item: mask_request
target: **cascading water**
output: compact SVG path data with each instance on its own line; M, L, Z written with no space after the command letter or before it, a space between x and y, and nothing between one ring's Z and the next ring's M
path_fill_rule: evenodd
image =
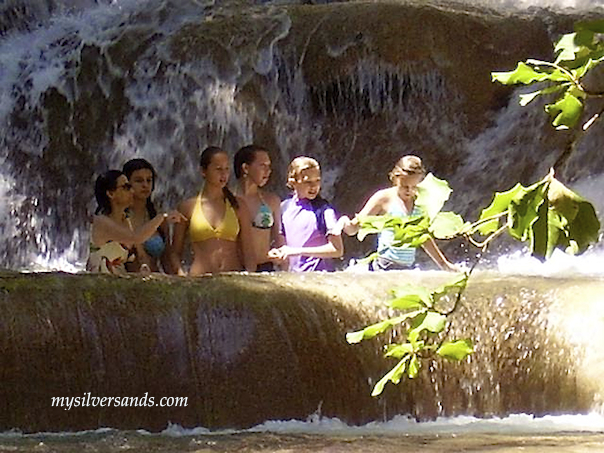
M146 2L112 1L63 5L59 2L13 3L4 5L4 35L0 44L0 162L0 194L4 201L0 209L0 266L11 268L80 270L87 253L88 219L93 207L92 183L96 174L138 155L149 159L159 171L156 199L167 207L198 190L197 162L200 148L218 143L230 151L252 141L264 144L274 153L273 189L284 196L284 166L297 154L318 156L324 169L325 192L342 212L354 213L372 191L387 183L385 176L392 163L405 152L420 153L432 171L449 180L456 192L450 207L474 215L491 191L506 189L513 181L529 182L542 176L568 141L566 134L553 134L539 106L521 109L508 89L490 83L489 71L510 69L518 59L550 55L552 35L567 31L577 17L581 3L556 3L557 10L536 9L505 11L506 2L485 3L484 8L459 4L413 4L242 5L150 0ZM566 179L593 175L570 165ZM353 242L349 249L352 256L366 251ZM601 140L595 139L585 147L595 149Z
M510 70L519 59L551 57L551 41L580 18L604 16L603 1L482 2L481 6L439 2L290 4L283 2L253 4L166 0L133 1L21 2L14 0L0 5L0 268L81 270L87 252L89 216L93 208L92 182L96 174L136 156L145 157L159 169L156 200L167 208L198 190L197 158L201 148L214 143L232 151L253 141L270 148L275 166L271 187L283 196L284 167L291 158L302 153L320 158L327 194L342 212L353 214L372 191L387 184L386 173L401 154L419 153L433 173L450 181L454 191L449 208L471 216L486 204L490 193L541 178L570 142L570 134L553 131L539 103L522 108L517 105L517 91L491 83L490 70ZM387 369L375 343L356 348L343 343L344 333L386 314L368 295L368 303L353 298L388 287L398 274L375 276L348 274L274 277L225 276L210 281L112 279L90 276L26 276L10 273L0 279L0 299L5 315L0 327L0 429L59 430L100 427L163 429L170 420L188 427L248 426L272 418L303 418L315 411L356 424L407 413L422 420L463 414L490 417L524 411L532 414L583 413L601 408L600 356L590 343L601 332L597 311L601 281L578 277L560 278L560 267L601 275L597 249L578 261L555 257L551 268L503 256L499 264L511 274L557 275L557 280L480 275L453 333L471 337L479 346L473 358L461 366L430 363L431 371L403 388L388 388L384 400L370 399L370 387ZM78 413L49 409L47 398L58 392L115 394L116 389L131 396L147 391L195 397L195 407L173 412L117 411ZM600 206L604 161L597 152L604 140L601 124L595 123L559 169L559 176ZM366 250L349 240L349 254L358 256ZM227 386L235 397L223 399ZM32 382L39 383L39 393L32 393Z

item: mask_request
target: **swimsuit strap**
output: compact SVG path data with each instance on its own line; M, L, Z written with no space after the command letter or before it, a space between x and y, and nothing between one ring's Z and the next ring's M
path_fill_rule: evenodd
M260 204L252 222L253 226L259 229L270 229L274 224L274 219L273 212L271 208L264 200L262 196L260 191L258 191L258 196L260 200Z
M238 236L240 227L237 215L229 200L225 198L225 211L224 216L219 225L215 228L209 223L203 211L202 205L201 192L197 197L191 217L189 227L189 233L192 242L201 242L213 238L231 241L236 241Z

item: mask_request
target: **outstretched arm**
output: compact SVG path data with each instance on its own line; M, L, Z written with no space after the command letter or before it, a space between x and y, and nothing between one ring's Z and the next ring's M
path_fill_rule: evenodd
M360 218L371 215L378 215L385 212L384 206L385 196L384 190L380 190L371 196L359 213L356 214L352 220L345 216L340 219L342 223L342 230L349 236L355 235L360 229Z
M422 245L422 247L430 257L437 265L441 270L456 272L460 271L457 267L448 260L437 245L435 241L431 238Z

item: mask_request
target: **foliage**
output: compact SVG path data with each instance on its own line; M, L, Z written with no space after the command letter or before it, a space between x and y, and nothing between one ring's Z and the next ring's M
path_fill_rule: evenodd
M496 193L490 205L483 210L478 220L473 223L466 222L457 214L439 211L451 192L446 181L430 176L420 192L417 204L430 213L402 218L391 216L369 216L361 219L361 237L389 228L393 229L397 246L417 247L430 238L450 239L456 237L465 237L469 242L485 251L491 241L506 230L512 238L527 243L532 255L545 260L557 246L569 253L582 253L590 243L597 241L600 225L593 206L588 202L556 180L552 171L543 179L527 187L518 184L508 191ZM447 319L457 308L474 266L450 283L432 291L420 286L406 285L393 289L389 307L404 313L347 334L347 341L352 344L371 338L395 328L403 329L405 333L405 342L390 344L386 347L385 356L397 359L398 363L376 383L372 392L373 397L381 394L387 382L398 384L405 374L410 378L416 377L421 367L421 359L435 355L451 361L461 361L473 352L473 345L470 339L447 339L446 334ZM442 301L450 301L454 299L453 307L446 311L439 307ZM435 188L436 194L433 198L430 191ZM482 243L476 236L484 237Z
M526 105L541 95L555 95L553 102L546 104L545 110L552 118L552 124L557 129L569 129L577 125L582 115L586 98L596 96L601 97L604 93L590 91L584 83L584 79L587 74L604 60L604 43L601 36L604 32L604 20L576 24L573 33L565 34L555 43L554 51L557 56L554 62L529 59L524 62L519 62L515 70L507 72L492 72L492 79L506 85L513 85L517 84L532 85L545 82L545 87L529 93L520 95L520 105ZM587 129L602 112L601 110L583 125L583 130Z
M581 253L598 240L600 225L593 206L587 201L555 179L553 168L545 178L527 187L517 184L506 192L496 192L490 205L483 210L475 223L467 223L458 214L440 211L452 192L447 183L429 174L420 185L416 205L423 214L401 218L393 216L373 216L362 218L359 239L387 228L394 230L395 246L418 247L432 238L447 239L462 237L484 253L493 239L507 231L512 238L526 243L532 255L545 261L557 247L571 254ZM395 328L402 329L405 336L404 342L386 345L385 356L397 359L398 363L373 387L372 396L380 395L388 381L398 385L404 375L413 378L419 373L422 358L436 355L448 360L461 361L473 353L473 343L468 339L447 339L448 318L457 308L472 272L480 259L482 252L469 270L449 284L431 291L419 286L407 285L392 290L393 299L389 303L390 309L402 311L401 315L379 322L347 335L348 343L357 343ZM604 32L604 20L575 25L574 33L564 34L555 44L554 50L557 55L554 63L532 59L519 63L514 71L492 73L492 79L506 85L522 84L526 85L547 84L542 89L520 96L520 104L524 106L539 96L555 95L553 102L546 104L545 109L552 117L552 124L557 129L569 129L577 125L582 115L586 99L593 97L604 97L604 93L589 91L584 84L584 77L604 60L604 42L600 39ZM582 126L585 131L604 111L604 107ZM453 307L446 311L441 308L441 301L454 299Z

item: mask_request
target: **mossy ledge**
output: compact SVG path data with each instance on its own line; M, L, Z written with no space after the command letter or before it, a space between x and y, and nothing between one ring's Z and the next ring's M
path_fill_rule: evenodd
M203 426L210 428L247 427L272 419L303 419L320 409L321 415L340 418L349 423L363 423L404 413L422 419L461 414L488 416L522 412L537 414L587 412L598 402L602 358L596 347L604 322L596 313L604 285L603 279L570 278L562 279L503 277L483 273L474 278L461 307L451 321L451 335L472 338L476 343L476 354L460 365L428 360L417 379L388 387L380 399L370 398L371 387L392 364L381 357L379 340L348 346L344 335L388 314L383 305L391 287L400 282L416 282L434 288L452 277L442 272L401 272L366 274L229 274L191 279L161 276L118 278L100 275L51 273L31 274L4 272L0 274L0 430L19 429L26 432L83 430L104 427L161 430L170 422L187 427ZM52 407L52 397L81 397L89 394L98 397L170 397L188 397L186 407ZM572 326L583 325L580 336Z

